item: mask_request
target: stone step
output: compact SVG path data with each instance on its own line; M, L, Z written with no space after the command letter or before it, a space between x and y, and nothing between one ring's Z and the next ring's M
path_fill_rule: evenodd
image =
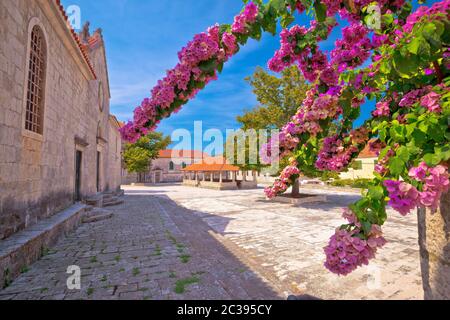
M108 219L112 217L114 215L111 211L99 208L95 208L89 212L83 217L82 222L85 223L91 223L100 221Z
M96 197L98 196L94 197L88 198L84 201L86 205L97 207L101 207L103 199L102 197Z
M124 201L119 198L120 196L124 195L124 190L119 190L121 191L114 192L110 191L103 193L99 193L94 196L88 198L83 202L86 204L90 206L101 208L101 207L112 206L118 205L123 203Z
M104 200L103 203L103 207L115 206L124 203L124 200L116 197L114 197L108 200Z

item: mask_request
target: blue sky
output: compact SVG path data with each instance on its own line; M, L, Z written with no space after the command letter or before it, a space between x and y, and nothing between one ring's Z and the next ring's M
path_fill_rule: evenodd
M204 31L210 26L216 23L231 23L235 15L239 13L243 5L241 0L106 0L99 1L84 0L62 0L63 4L66 8L70 5L78 5L81 10L81 22L90 21L92 31L99 27L102 28L106 45L111 91L111 112L124 121L132 119L132 111L139 105L143 98L150 96L150 91L158 79L162 78L167 70L173 68L177 62L177 52L197 33ZM279 47L279 38L266 33L260 42L251 41L234 57L226 64L222 73L217 81L212 82L179 112L161 122L158 130L169 136L174 129L182 128L193 131L193 121L202 120L204 130L215 128L222 130L237 128L236 117L257 104L256 100L244 78L252 73L257 66L266 67L268 61ZM336 38L340 37L340 33L337 29L323 45L323 49L330 49ZM363 117L367 117L373 108L373 103L367 103L363 108ZM306 20L299 18L297 23L304 24Z

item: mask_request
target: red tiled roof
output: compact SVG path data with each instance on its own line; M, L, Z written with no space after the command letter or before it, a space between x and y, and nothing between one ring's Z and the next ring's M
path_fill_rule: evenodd
M240 169L239 167L227 164L215 164L201 163L197 163L199 164L194 164L190 165L183 169L181 170L186 171L203 171L207 172L218 171L239 171Z
M376 158L378 157L375 152L371 151L368 143L365 148L361 151L358 157L359 158Z
M88 43L90 48L94 48L97 44L101 42L101 38L99 34L94 33L90 38L89 36Z
M202 159L208 157L208 154L202 152L197 150L175 150L167 149L165 150L160 150L159 153L159 158L193 158Z
M73 29L70 24L67 16L63 6L61 3L61 0L55 0L60 12L64 18L67 23L67 25L72 36L78 47L79 48L84 59L93 75L96 80L97 77L95 71L93 67L86 51L86 49L81 42L77 34Z

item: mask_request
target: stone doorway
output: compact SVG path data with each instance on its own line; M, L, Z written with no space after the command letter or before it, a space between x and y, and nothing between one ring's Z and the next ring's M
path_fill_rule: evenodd
M157 170L159 171L155 171L154 176L154 183L156 184L161 183L162 175L161 171Z
M96 172L97 176L96 177L96 184L97 192L99 192L101 191L100 184L100 168L101 154L98 150L97 153L97 157Z
M81 199L81 175L82 155L82 151L77 150L76 152L75 159L75 191L74 200L76 201L80 201Z

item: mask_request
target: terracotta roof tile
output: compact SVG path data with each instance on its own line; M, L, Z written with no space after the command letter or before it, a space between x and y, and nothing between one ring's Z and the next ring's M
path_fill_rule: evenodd
M375 152L371 151L368 143L365 148L361 151L358 157L359 158L376 158L378 157Z
M208 172L215 171L239 171L240 169L239 167L228 164L215 164L201 163L197 163L199 164L194 164L190 165L183 169L181 170L186 171L204 171Z

